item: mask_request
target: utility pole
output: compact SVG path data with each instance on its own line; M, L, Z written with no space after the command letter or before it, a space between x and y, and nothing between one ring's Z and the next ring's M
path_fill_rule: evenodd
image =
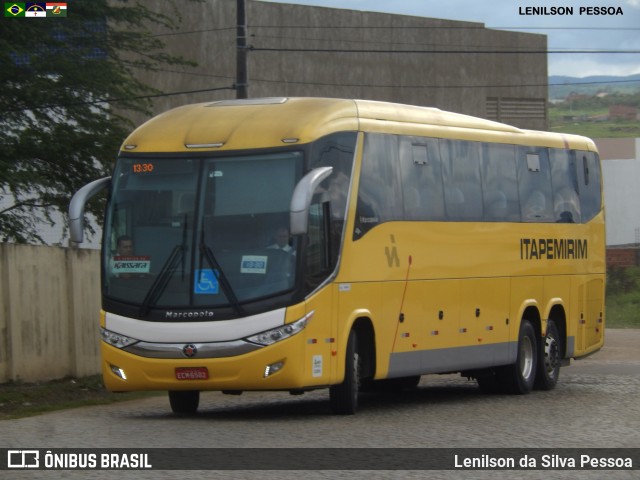
M248 98L248 76L247 53L247 34L246 17L245 0L237 0L237 46L236 55L237 59L236 72L236 99L244 99Z

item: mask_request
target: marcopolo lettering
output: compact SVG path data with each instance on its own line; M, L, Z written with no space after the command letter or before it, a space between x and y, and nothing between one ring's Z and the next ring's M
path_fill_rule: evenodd
M165 318L177 319L180 318L210 318L214 317L214 312L209 310L205 310L201 311L165 311Z
M550 260L581 259L588 259L588 243L587 239L568 239L546 238L539 239L531 238L522 238L520 241L520 258L524 260L541 260L546 259Z

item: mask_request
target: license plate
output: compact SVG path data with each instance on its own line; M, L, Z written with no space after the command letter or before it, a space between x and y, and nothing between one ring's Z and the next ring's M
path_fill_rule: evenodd
M175 369L175 373L176 379L181 380L205 380L209 378L209 375L207 367L179 367Z

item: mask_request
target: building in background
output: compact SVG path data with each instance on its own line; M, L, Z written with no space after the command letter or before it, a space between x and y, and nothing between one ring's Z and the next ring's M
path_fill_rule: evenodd
M246 0L248 97L289 96L332 97L370 99L434 107L503 122L523 128L547 130L547 39L545 35L488 29L481 23ZM139 71L139 78L166 93L187 92L154 99L153 110L155 114L183 104L235 98L236 66L236 0L208 0L204 2L187 2L180 10L179 29L171 33L159 26L154 33L162 36L170 53L181 55L198 63L198 67L155 72ZM175 15L169 3L162 0L150 0L147 6Z
M640 196L638 188L640 181L640 138L610 138L595 140L601 155L603 174L606 213L607 257L609 266L623 266L640 265L640 257L637 253L640 249Z
M248 97L299 96L353 98L377 100L433 107L503 122L522 128L547 130L547 39L544 35L488 29L481 23L246 0ZM235 98L237 62L237 0L212 0L176 3L177 8L165 0L147 0L146 6L176 19L176 31L155 24L153 34L165 41L167 53L181 56L198 64L194 67L168 67L159 71L133 70L140 80L165 93L152 99L151 115L155 115L181 105ZM50 245L67 244L63 216L54 212L55 225L51 227L41 222L41 237ZM99 248L100 236L99 227L97 234L89 237L84 247ZM10 205L10 197L0 197L0 209ZM130 115L137 126L149 117Z

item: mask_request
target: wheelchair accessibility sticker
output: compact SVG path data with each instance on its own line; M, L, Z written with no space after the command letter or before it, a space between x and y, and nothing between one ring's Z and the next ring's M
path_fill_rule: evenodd
M195 270L194 291L195 294L219 294L219 283L216 275L213 269L198 269Z

